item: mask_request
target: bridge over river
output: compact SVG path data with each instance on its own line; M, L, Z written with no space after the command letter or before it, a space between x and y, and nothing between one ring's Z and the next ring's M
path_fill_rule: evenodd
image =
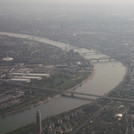
M92 62L93 60L95 62L106 61L110 62L114 60L114 61L117 60L110 57L102 57L98 58L92 58L88 60Z
M85 56L88 55L94 54L95 55L100 54L98 52L94 51L90 51L88 52L80 53L80 54Z
M132 99L117 98L113 97L105 96L98 95L86 93L77 92L69 91L64 93L63 92L62 96L74 98L86 100L93 100L97 99L98 98L107 99L115 101L119 101L124 102L122 101L127 102L134 103L134 100ZM92 97L94 97L94 99L93 98L89 98L89 96ZM83 97L83 96L87 96L88 97Z

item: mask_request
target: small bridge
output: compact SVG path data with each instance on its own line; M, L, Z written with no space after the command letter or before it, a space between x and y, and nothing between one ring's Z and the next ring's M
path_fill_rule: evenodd
M74 98L78 99L89 100L94 100L98 98L107 99L115 101L128 102L134 103L134 100L132 99L131 99L117 98L105 96L96 95L94 94L85 93L75 92L70 91L63 93L62 96ZM89 96L96 97L93 99L94 98L89 98ZM88 96L86 97L81 97L83 96ZM82 96L77 96L77 95L81 95Z
M99 58L93 58L89 59L90 63L92 61L96 62L105 61L111 62L112 60L116 60L110 57L101 57Z
M88 52L80 53L81 55L85 55L84 56L93 54L96 55L99 53L94 51L90 51Z

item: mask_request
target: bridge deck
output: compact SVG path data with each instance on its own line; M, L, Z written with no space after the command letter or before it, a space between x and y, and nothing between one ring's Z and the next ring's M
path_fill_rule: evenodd
M116 98L114 97L103 96L92 94L87 93L75 92L67 91L69 92L63 93L63 96L72 97L73 98L77 98L84 99L85 101L86 98L77 96L74 95L82 95L87 96L91 96L104 99L109 99L115 101L121 101L130 102L134 103L134 100L132 99ZM91 99L89 98L87 98L87 99ZM93 100L93 99L92 98L92 100Z

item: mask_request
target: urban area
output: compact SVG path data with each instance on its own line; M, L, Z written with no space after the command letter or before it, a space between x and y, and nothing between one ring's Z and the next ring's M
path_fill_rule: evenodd
M39 108L35 114L35 122L8 132L7 130L6 134L134 134L134 41L133 34L134 36L133 14L126 13L124 18L121 10L119 14L115 14L115 10L106 9L102 6L102 10L100 11L92 6L79 9L69 7L65 7L64 12L61 7L57 9L48 6L41 8L34 13L34 6L42 6L37 4L33 6L24 7L16 10L23 10L22 12L17 12L8 5L5 14L4 9L1 5L0 16L3 20L0 23L0 118L5 118L10 115L13 115L19 112L32 109L32 108L42 104L47 104L52 99L56 97L61 96L68 98L89 101L89 103L53 116L48 116L44 119ZM76 88L81 86L88 79L92 79L95 74L95 70L94 65L100 63L112 62L117 61L126 68L125 74L119 84L109 92L103 95L90 94L75 92ZM46 38L51 41L55 41L67 44L62 48L31 38L25 38L18 36L9 36L9 34L15 33L19 35L31 35L41 39ZM76 47L90 50L94 52L93 55L106 55L106 57L98 58L92 58L88 60L85 57L92 54L86 53L79 53L74 50L69 48L69 44ZM11 12L13 13L7 16L6 12ZM108 10L106 13L103 9ZM27 15L25 13L26 12L30 13ZM22 17L20 17L20 13L21 13Z
M89 64L91 62L86 60L78 53L72 51L74 50L64 51L57 47L52 46L38 42L22 39L13 38L11 37L1 36L0 40L2 44L0 45L1 51L0 73L1 81L0 83L1 87L0 91L1 95L0 104L0 114L4 116L4 115L25 109L34 105L38 105L39 103L43 103L47 102L49 98L55 95L63 93L65 90L73 87L89 76L93 70L93 66Z

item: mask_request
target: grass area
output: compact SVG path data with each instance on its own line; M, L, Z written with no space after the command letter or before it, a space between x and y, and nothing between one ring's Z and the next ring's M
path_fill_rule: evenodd
M90 72L78 72L77 74L69 73L61 73L56 75L49 78L46 78L39 81L35 81L31 83L29 83L33 86L42 87L46 87L61 90L59 91L63 91L67 89L71 88L81 82L89 76Z

